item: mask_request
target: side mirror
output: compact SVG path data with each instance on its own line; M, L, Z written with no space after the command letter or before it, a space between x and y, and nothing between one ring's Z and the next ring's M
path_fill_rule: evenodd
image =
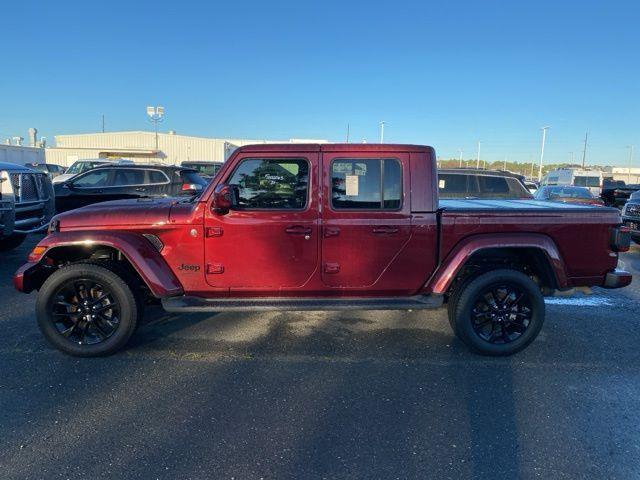
M76 188L73 184L73 182L67 181L62 185L70 190L75 190Z
M216 187L214 191L212 208L214 212L223 215L229 212L237 203L237 187L226 184L221 184Z

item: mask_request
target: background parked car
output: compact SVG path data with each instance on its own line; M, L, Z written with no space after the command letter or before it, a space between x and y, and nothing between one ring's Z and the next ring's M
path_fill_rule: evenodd
M65 168L59 165L54 164L42 163L27 163L25 166L32 169L48 174L49 178L53 179L58 176L63 174L65 172Z
M604 206L604 202L599 198L595 197L588 188L584 187L566 186L543 186L536 192L535 197L538 200L566 203L572 203Z
M46 229L49 222L54 213L54 194L51 181L47 174L19 165L11 163L0 163L0 251L10 250L20 245L29 233L34 233Z
M614 206L620 208L622 208L632 194L640 189L640 185L636 184L632 184L626 185L624 181L618 180L605 179L603 182L603 187L601 197L606 206Z
M604 177L601 171L578 168L562 168L548 172L542 179L541 186L561 186L565 185L569 186L586 187L595 195L600 195Z
M182 167L192 168L196 170L201 177L209 181L214 177L221 168L224 162L202 161L186 161L181 163Z
M53 179L53 184L64 182L77 175L97 167L105 165L134 164L134 161L123 159L117 159L113 160L109 159L92 159L88 160L77 160L61 175L59 175Z
M442 169L438 171L438 177L439 195L441 199L467 198L472 199L476 198L497 199L529 199L534 198L523 183L524 177L504 171L460 168L462 169Z
M633 193L623 208L622 215L623 222L631 231L631 237L636 243L640 244L640 190Z
M108 165L98 167L76 176L64 183L58 183L54 186L56 195L56 210L61 212L104 201L157 196L192 196L200 193L209 182L199 176L195 170L182 167L158 165Z

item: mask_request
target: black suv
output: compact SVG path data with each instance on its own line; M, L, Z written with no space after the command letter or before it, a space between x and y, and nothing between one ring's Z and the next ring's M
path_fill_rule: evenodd
M158 165L106 165L98 167L75 176L63 183L54 184L56 200L56 209L58 213L103 201L158 196L191 196L199 194L208 183L200 177L194 169L181 167Z
M630 228L631 232L631 237L636 243L640 244L640 191L637 191L632 194L622 210L622 217L624 225Z
M525 186L523 176L509 172L498 170L460 168L458 169L438 169L438 176L439 198L444 199L458 199L462 198L477 199L530 199L534 197Z

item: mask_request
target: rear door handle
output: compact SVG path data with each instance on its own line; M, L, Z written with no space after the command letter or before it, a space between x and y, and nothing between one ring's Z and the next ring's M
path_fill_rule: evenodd
M391 234L396 233L400 230L399 229L398 227L386 226L374 226L371 231L375 234Z
M290 226L285 228L285 232L288 234L295 235L310 235L312 232L312 228L308 227L300 226Z
M139 187L134 190L138 192L142 192L146 191L146 188L142 187Z

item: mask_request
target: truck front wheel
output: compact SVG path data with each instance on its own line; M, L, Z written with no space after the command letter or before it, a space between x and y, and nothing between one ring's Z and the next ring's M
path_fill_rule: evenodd
M537 337L543 325L545 314L544 298L537 284L526 275L516 270L500 269L487 272L462 286L455 305L449 312L450 322L456 335L474 352L485 355L504 356L513 354L525 348Z
M52 345L65 353L76 356L88 357L109 355L122 348L127 342L135 330L140 310L137 298L129 285L116 273L110 269L94 263L78 263L59 269L48 278L39 291L36 303L36 313L39 326L43 334Z

